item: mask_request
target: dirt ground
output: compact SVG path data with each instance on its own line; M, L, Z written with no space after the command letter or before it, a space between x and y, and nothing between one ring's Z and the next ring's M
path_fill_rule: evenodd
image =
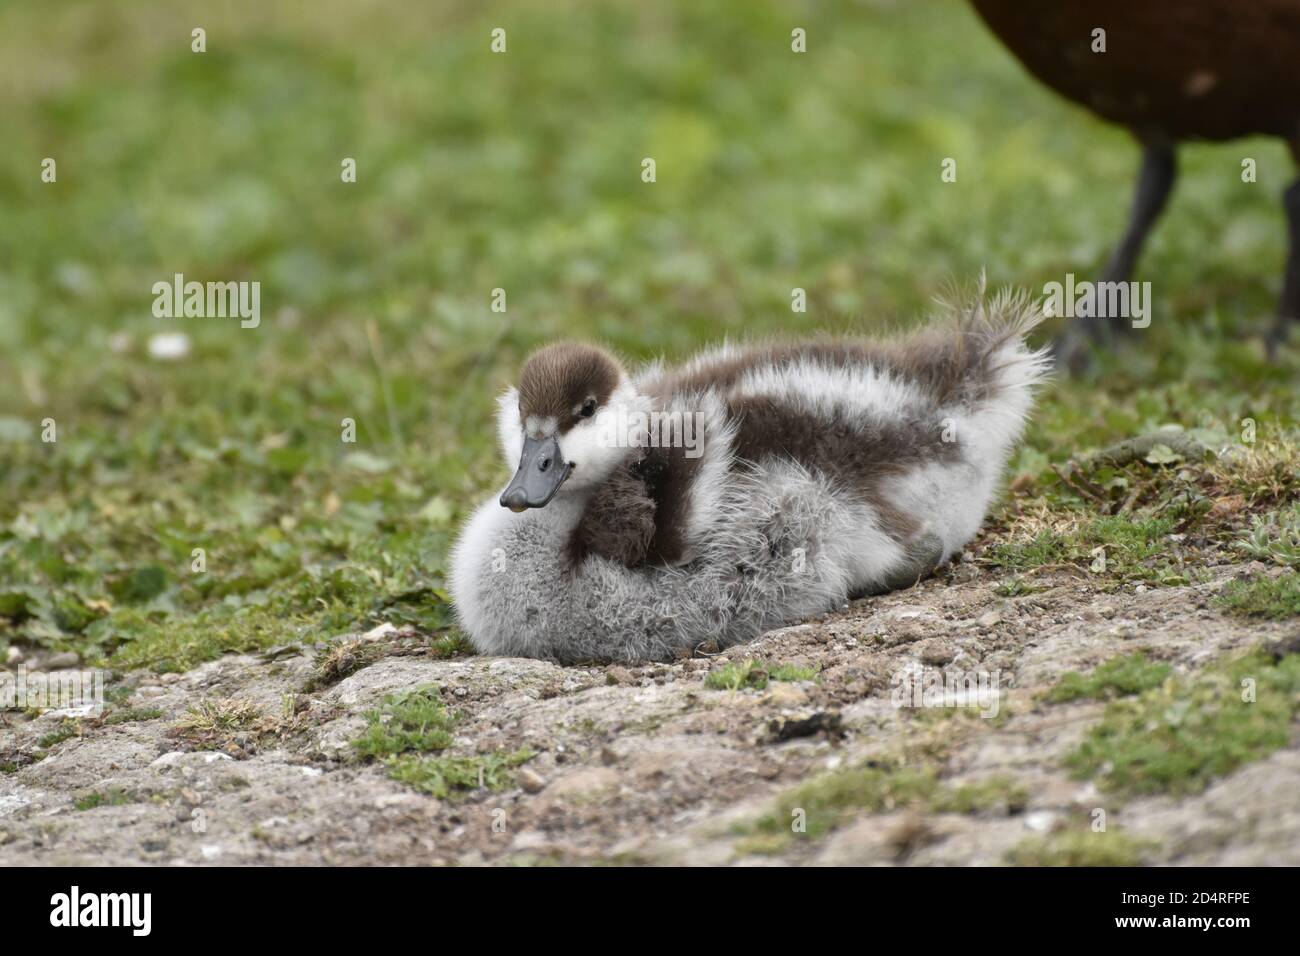
M785 628L718 657L636 667L563 667L525 659L432 659L421 637L386 628L371 636L375 660L329 687L304 692L319 649L294 647L263 656L227 656L182 675L126 674L127 707L161 710L160 717L119 723L83 721L80 734L49 747L44 760L24 762L66 716L5 714L0 752L19 768L0 776L0 865L650 863L673 864L998 864L1028 838L1089 829L1099 807L1114 827L1144 842L1143 863L1300 865L1300 749L1293 745L1242 767L1196 796L1116 800L1068 774L1059 764L1105 707L1094 701L1045 705L1037 696L1062 675L1138 649L1184 673L1228 650L1291 635L1295 624L1249 624L1216 610L1209 599L1243 565L1220 565L1207 583L1186 587L1098 591L1086 574L1054 571L1034 576L1041 592L999 598L995 576L966 563L906 591L861 601L823 619ZM944 781L960 784L1007 776L1025 790L1015 805L956 814L903 809L864 812L824 836L801 835L759 854L739 833L772 807L776 797L821 772L897 753L923 754ZM351 745L386 694L432 684L462 716L448 753L469 755L526 747L536 752L509 789L435 799L388 778L382 764L357 760ZM999 716L942 716L894 705L892 680L910 664L999 674ZM178 733L174 727L197 701L237 697L268 714L293 713L273 732L240 732L206 743ZM704 677L722 662L752 659L814 668L819 678L740 691L706 689ZM90 793L127 795L79 810Z

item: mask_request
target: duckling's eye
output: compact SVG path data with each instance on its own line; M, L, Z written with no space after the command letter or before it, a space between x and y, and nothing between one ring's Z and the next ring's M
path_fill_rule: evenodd
M579 411L580 416L584 418L589 418L594 415L597 405L595 398L588 398L582 405Z

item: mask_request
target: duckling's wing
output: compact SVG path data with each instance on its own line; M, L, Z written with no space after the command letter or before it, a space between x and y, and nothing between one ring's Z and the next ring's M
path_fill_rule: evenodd
M633 567L651 564L678 566L698 555L699 547L722 518L722 501L733 458L736 426L722 397L708 390L660 397L657 408L650 414L647 441L639 456L624 464L594 492L572 540L571 555L577 563L591 553Z
M673 566L687 563L698 554L701 544L723 518L722 504L733 461L736 424L731 420L724 400L713 390L702 390L658 396L659 406L651 419L647 446L638 470L655 505L655 533L647 558L651 562Z
M643 565L650 554L655 533L656 503L648 491L646 479L639 473L636 461L622 466L594 492L574 533L571 543L571 555L575 564L592 554L632 567Z

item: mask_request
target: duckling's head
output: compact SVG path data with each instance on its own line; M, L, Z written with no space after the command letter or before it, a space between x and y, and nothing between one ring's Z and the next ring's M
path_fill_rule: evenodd
M603 483L636 448L620 427L649 405L637 392L619 361L601 348L579 343L557 343L535 352L523 365L518 386L501 398L498 419L499 438L509 465L517 465L518 471L502 495L499 503L515 512L546 506L556 494L581 494Z

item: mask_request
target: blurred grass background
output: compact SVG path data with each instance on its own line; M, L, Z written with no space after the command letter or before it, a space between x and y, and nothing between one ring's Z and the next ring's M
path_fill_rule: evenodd
M918 318L945 282L988 272L993 286L1093 277L1122 229L1138 157L1131 141L1035 85L960 0L826 2L567 0L510 3L263 0L255 4L11 0L0 8L0 642L77 651L89 659L176 669L219 652L326 636L383 619L446 628L443 559L459 516L507 471L492 449L491 402L530 349L557 336L601 338L633 358L680 357L723 336L877 329ZM1154 325L1088 382L1065 382L1048 396L1016 468L1027 471L1166 422L1233 433L1241 417L1290 428L1297 412L1294 350L1279 367L1263 364L1258 336L1273 312L1285 249L1280 193L1293 173L1280 143L1257 140L1183 150L1183 180L1139 267L1156 292ZM232 319L154 319L152 284L180 272L189 280L260 280L262 326L248 330ZM150 357L149 338L167 330L189 335L190 353L171 362ZM1258 159L1259 183L1240 182L1241 157ZM808 290L807 314L790 312L791 288ZM41 183L41 159L57 159L58 183ZM808 53L790 52L792 28L807 30ZM358 443L340 442L342 418L357 420ZM340 182L342 158L357 159L358 182ZM958 160L957 183L939 181L944 157ZM507 30L507 53L489 51L492 28ZM207 30L207 53L190 52L193 27ZM38 440L44 418L57 421L57 444ZM640 181L642 158L657 160L657 183ZM494 287L506 289L508 313L490 311ZM206 549L207 572L191 573L192 549Z

